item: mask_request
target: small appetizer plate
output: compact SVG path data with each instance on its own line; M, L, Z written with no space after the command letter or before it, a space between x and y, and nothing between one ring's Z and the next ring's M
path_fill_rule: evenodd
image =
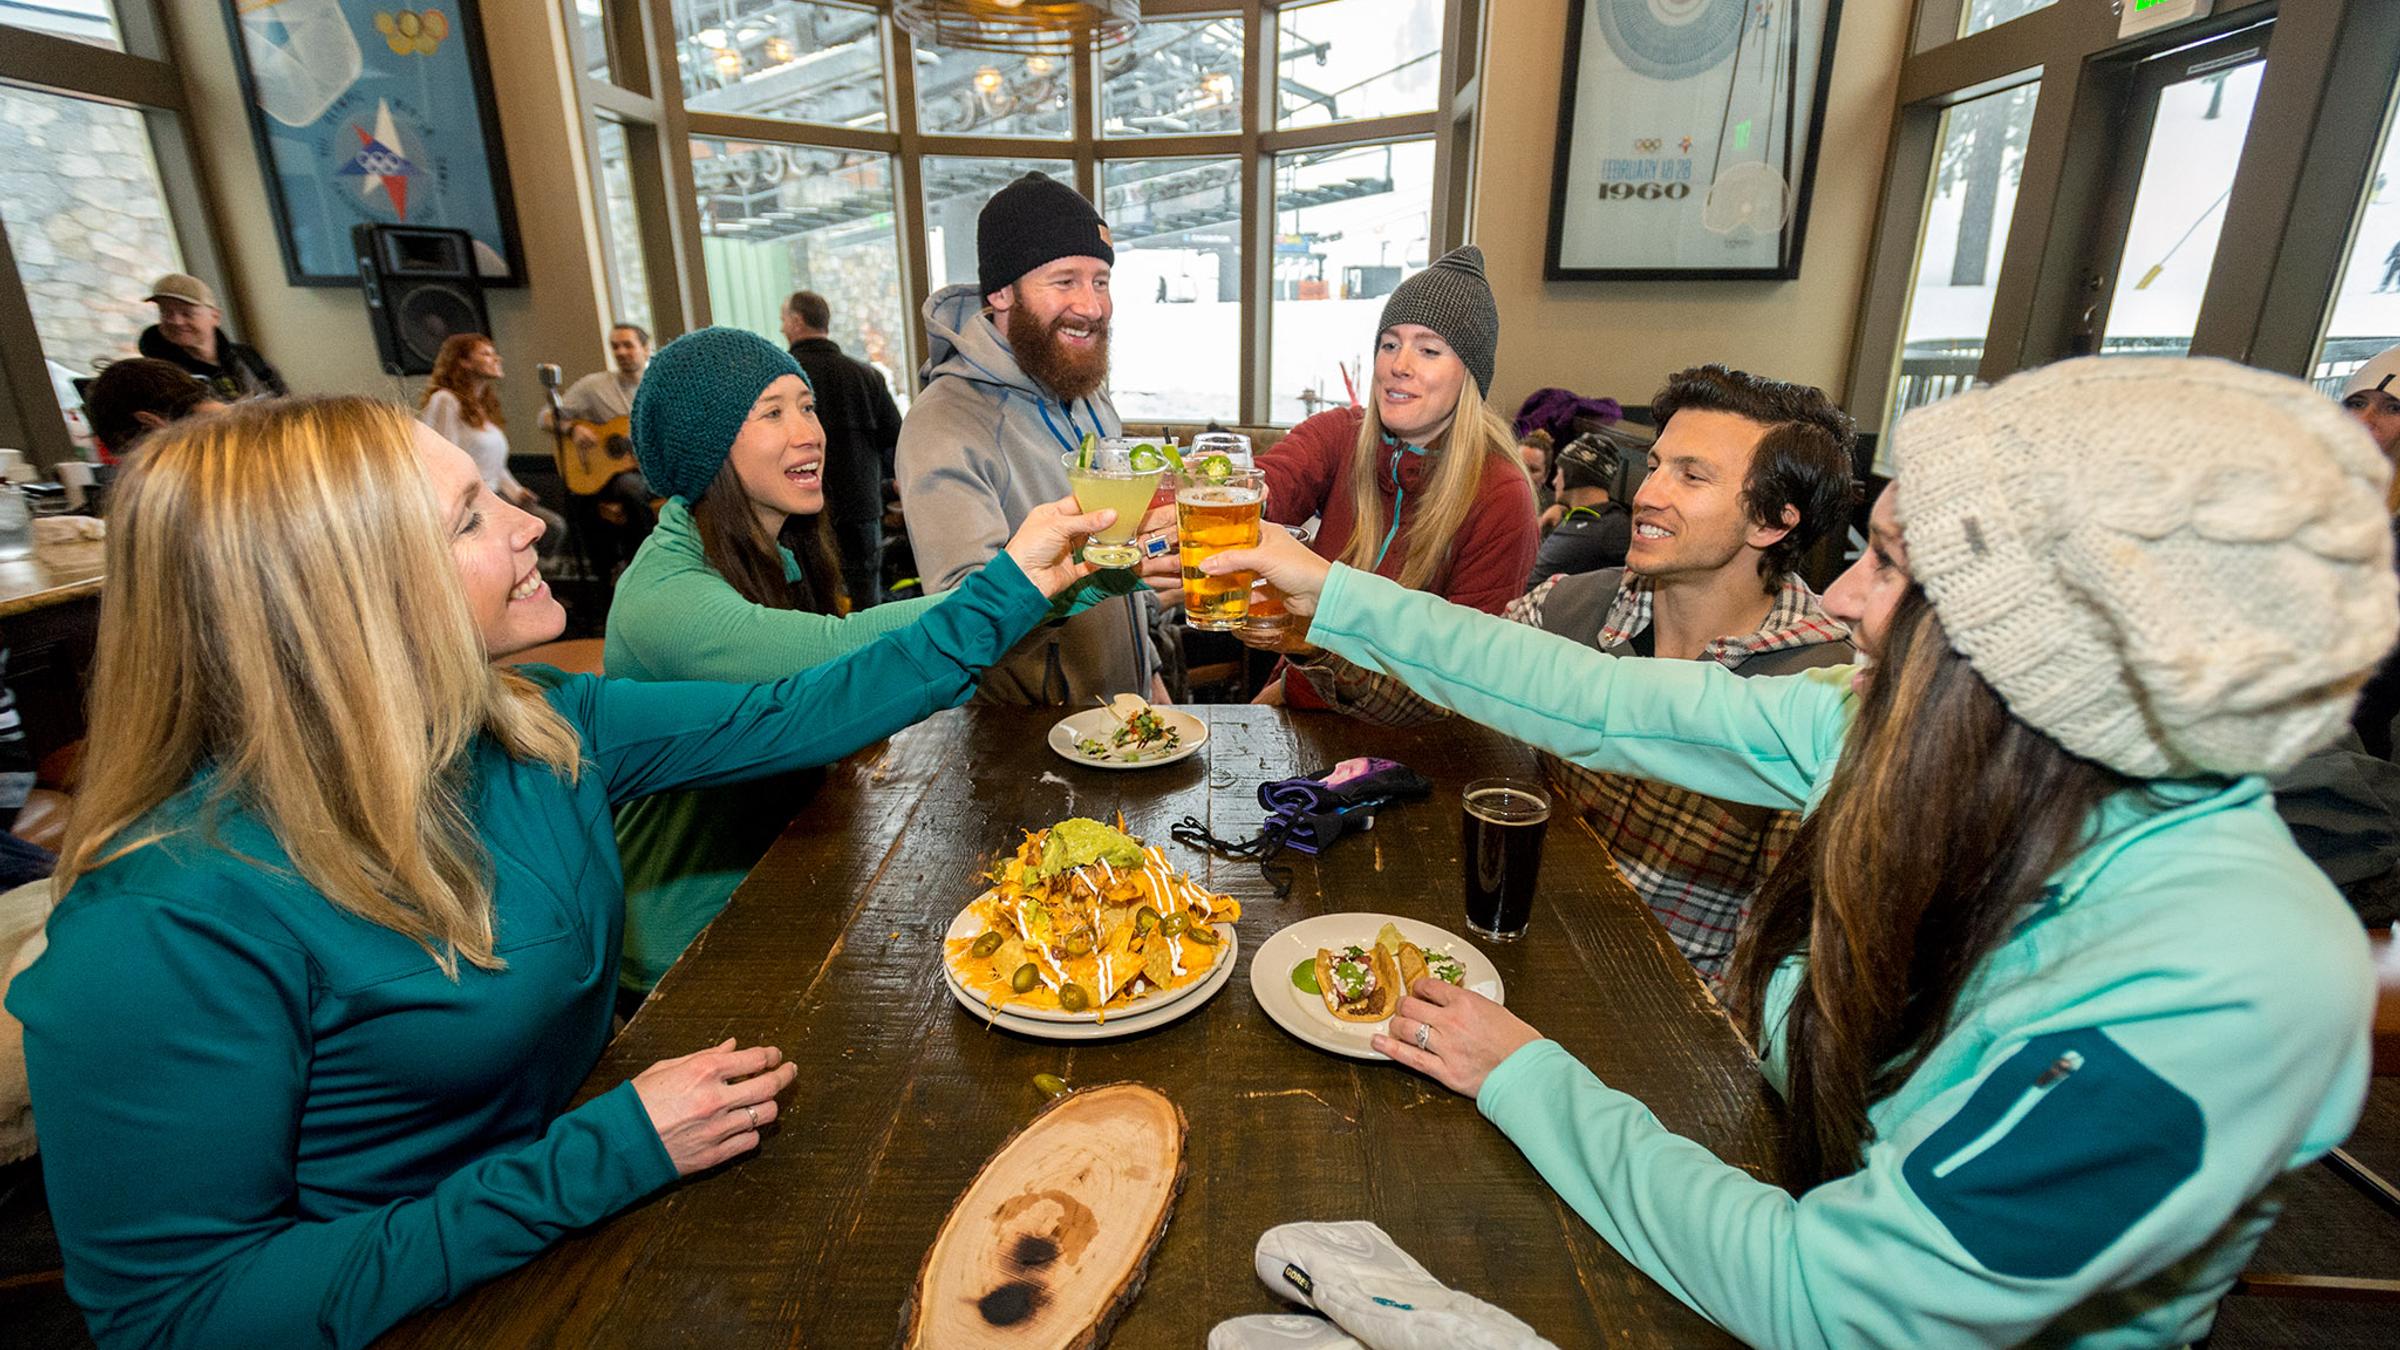
M1295 968L1312 961L1319 950L1371 945L1384 924L1394 925L1404 938L1430 955L1448 954L1464 968L1464 987L1504 1004L1504 981L1489 959L1468 941L1433 925L1405 917L1376 913L1342 913L1315 917L1292 924L1264 940L1253 956L1249 975L1253 996L1272 1020L1297 1038L1320 1049L1360 1059L1385 1060L1385 1056L1371 1048L1371 1036L1388 1030L1389 1018L1374 1023L1344 1021L1327 1010L1321 996L1295 984Z
M1196 718L1167 706L1151 705L1163 723L1180 734L1174 749L1131 751L1141 756L1131 761L1123 757L1128 751L1112 750L1105 756L1091 756L1076 747L1079 740L1092 739L1105 745L1121 724L1108 708L1096 707L1065 717L1050 729L1046 742L1055 753L1072 762L1091 767L1116 770L1146 769L1174 763L1195 754L1209 739L1208 725Z

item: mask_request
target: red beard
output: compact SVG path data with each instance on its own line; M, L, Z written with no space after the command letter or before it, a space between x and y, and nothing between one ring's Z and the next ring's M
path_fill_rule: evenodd
M1021 300L1007 311L1006 336L1022 370L1064 402L1071 402L1095 392L1106 379L1108 364L1108 328L1099 325L1091 346L1080 350L1066 345L1056 333L1068 321L1063 317L1044 325Z

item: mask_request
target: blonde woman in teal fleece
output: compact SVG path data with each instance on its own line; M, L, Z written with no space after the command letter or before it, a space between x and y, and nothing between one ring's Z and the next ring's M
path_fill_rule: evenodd
M644 792L752 779L834 759L965 696L978 672L1029 631L1085 570L1067 561L1078 535L1110 519L1049 506L929 621L862 652L768 684L640 684L490 662L558 635L564 616L535 567L542 523L497 497L464 453L386 404L341 399L261 403L159 432L115 495L92 702L95 727L42 955L11 984L7 1009L21 1020L50 1209L66 1259L66 1283L102 1346L355 1347L675 1182L756 1149L794 1072L773 1047L700 1046L568 1109L609 1035L624 904L608 808Z
M618 582L607 622L604 667L610 677L644 681L772 679L821 664L914 625L948 594L899 601L844 615L837 604L841 574L824 532L823 464L830 453L804 372L786 351L745 330L712 326L672 341L651 360L633 406L631 430L644 475L667 498L655 529ZM627 926L621 983L629 1000L646 993L716 914L815 788L813 770L763 783L657 794L627 803L616 812L616 834L626 876ZM1096 576L1061 608L1068 612L1131 587L1133 572ZM1152 574L1177 575L1171 554L1150 565Z
M2057 365L1908 414L1894 436L1899 476L1874 507L1870 550L1824 597L1872 663L1748 681L1706 663L1615 658L1324 562L1282 540L1210 561L1210 570L1256 567L1314 617L1310 639L1433 700L1589 767L1808 814L1799 838L1761 890L1731 971L1732 1009L1789 1109L1788 1192L1717 1160L1516 1016L1479 996L1420 980L1375 1048L1474 1099L1601 1236L1679 1298L1746 1342L1771 1346L2180 1346L2197 1339L2280 1208L2279 1183L2345 1138L2364 1100L2373 982L2362 929L2279 823L2264 781L2340 731L2358 689L2400 629L2383 495L2390 470L2366 436L2305 384L2219 362L2097 358ZM1598 1060L1644 1052L1628 1045L1581 1047ZM1651 512L1636 527L1673 533L1679 521Z

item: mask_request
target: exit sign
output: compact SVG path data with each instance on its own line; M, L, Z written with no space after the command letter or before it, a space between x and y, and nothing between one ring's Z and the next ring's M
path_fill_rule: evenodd
M2214 0L2120 0L2119 38L2125 38L2147 33L2210 15Z

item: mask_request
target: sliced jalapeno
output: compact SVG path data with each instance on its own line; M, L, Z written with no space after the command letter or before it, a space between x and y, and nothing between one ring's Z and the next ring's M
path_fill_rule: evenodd
M1182 935L1189 926L1189 918L1184 912L1178 911L1167 915L1161 920L1160 927L1161 932L1170 937Z
M1020 994L1030 992L1039 982L1039 972L1033 963L1029 962L1020 966L1011 977L1010 983L1012 990Z
M1160 923L1160 915L1152 906L1145 904L1138 908L1134 917L1135 932L1144 936Z
M1057 992L1061 1008L1070 1013L1084 1011L1090 1004L1089 995L1077 984L1069 982L1061 984Z
M986 932L976 939L970 950L974 958L988 958L997 950L1004 940L1003 934L995 929Z

